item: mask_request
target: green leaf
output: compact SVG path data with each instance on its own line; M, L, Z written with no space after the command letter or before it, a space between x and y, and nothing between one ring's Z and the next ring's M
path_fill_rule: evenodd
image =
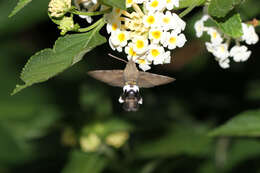
M160 157L168 157L176 155L184 154L193 155L205 155L209 150L211 146L211 139L207 137L206 133L208 128L207 127L199 126L198 127L194 126L182 125L183 126L179 125L173 128L173 129L169 131L169 133L164 136L160 138L141 145L136 148L136 153L139 157L143 158Z
M235 6L236 5L240 4L243 1L241 0L211 0L208 8L208 12L211 16L218 17L225 17L228 13L228 12L232 10Z
M226 168L224 168L230 170L233 168L238 165L241 165L242 162L247 160L252 159L255 157L259 157L260 153L259 147L260 149L260 143L258 140L254 139L238 139L233 142L232 146L228 151L227 155ZM230 172L232 171L227 171Z
M104 169L107 164L107 160L104 156L100 155L97 153L85 153L78 151L73 151L70 158L69 162L66 165L62 172L63 173L100 173Z
M218 20L216 20L218 25L222 31L224 33L231 37L236 38L237 38L241 37L243 33L242 28L242 22L239 14L237 13L235 14L230 17L229 17L223 21L222 19Z
M12 17L13 16L28 4L33 0L19 0L18 4L16 6L8 17Z
M110 7L115 7L119 8L123 10L126 10L125 0L100 0L100 4L101 3L105 5L112 6Z
M253 110L249 111L243 112L233 118L223 125L222 125L219 127L218 127L209 133L210 136L242 136L255 137L260 136L260 110Z
M194 0L180 0L179 3L179 7L175 9L179 9L189 7L194 4ZM196 2L196 6L203 5L201 4L205 3L206 0L196 0L195 4Z
M81 60L85 54L97 46L102 44L106 42L105 38L99 34L99 31L104 24L104 20L103 22L90 32L79 34L66 35L65 37L60 37L56 42L53 49L48 48L41 51L32 56L27 63L23 69L21 75L21 79L26 83L23 85L17 85L12 94L13 95L25 88L34 84L37 83L43 82L55 76L73 65Z

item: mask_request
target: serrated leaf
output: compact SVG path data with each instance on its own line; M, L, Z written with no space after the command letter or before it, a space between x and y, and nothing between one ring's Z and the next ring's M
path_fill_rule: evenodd
M68 163L66 165L62 172L63 173L100 173L104 169L107 164L107 160L104 156L100 155L97 153L85 153L78 151L73 151L70 157L70 159Z
M226 19L222 19L216 20L217 24L222 31L224 33L229 36L234 38L238 38L242 36L243 33L242 28L242 22L239 14L237 13L235 14L234 14L230 17L229 17Z
M253 111L249 111L243 112L240 114L236 116L224 124L219 127L218 127L209 133L210 136L242 136L255 137L260 136L260 110L251 110Z
M100 0L100 4L101 3L105 5L112 6L110 7L115 7L119 8L123 10L126 10L125 0Z
M23 69L21 75L21 79L26 83L23 85L17 85L12 94L15 94L23 89L36 83L43 82L55 76L79 61L80 61L85 54L97 46L102 44L106 42L106 39L98 33L100 29L104 24L104 20L100 25L88 33L67 35L64 37L60 37L56 42L53 49L45 49L37 53L31 57Z
M228 12L232 10L235 6L236 5L240 4L242 0L211 0L208 8L208 12L211 16L218 17L225 17L228 13Z
M33 0L19 0L18 4L16 6L8 17L12 17L13 16L22 9Z

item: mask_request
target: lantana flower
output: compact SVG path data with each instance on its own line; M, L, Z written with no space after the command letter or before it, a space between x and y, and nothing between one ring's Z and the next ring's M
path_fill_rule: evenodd
M204 31L205 32L209 35L210 35L210 42L206 42L206 47L208 51L214 55L216 60L222 68L229 68L230 59L228 58L232 57L235 62L242 62L246 61L250 57L251 53L245 45L240 45L239 41L240 42L245 41L246 44L256 44L259 40L259 38L255 31L255 29L253 25L242 23L242 27L243 35L239 38L235 40L236 44L237 45L233 46L229 51L230 42L231 38L224 38L223 33L222 33L214 27L206 26L204 26L204 22L208 20L210 16L206 15L203 15L202 18L195 22L194 28L195 28L197 38L198 37L202 37Z
M109 41L110 45L113 50L122 51L124 48L124 51L127 55L128 59L134 60L143 71L149 70L151 64L157 65L158 64L171 63L171 57L170 53L167 49L173 50L177 47L183 47L186 41L185 35L181 33L186 28L186 23L176 14L170 11L175 7L179 7L179 0L126 0L126 4L127 10L122 10L114 8L111 13L106 15L107 23L107 32L111 34ZM118 41L118 33L128 33L124 42Z

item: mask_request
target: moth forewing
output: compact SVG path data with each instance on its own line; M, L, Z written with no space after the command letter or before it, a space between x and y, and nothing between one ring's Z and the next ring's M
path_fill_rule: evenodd
M107 83L109 85L119 87L123 87L125 85L124 76L124 71L122 70L94 70L96 71L92 71L88 72L89 75L94 78L103 82Z
M137 68L135 63L133 60L129 60L124 70L100 70L92 71L88 72L89 75L96 79L106 83L112 86L123 87L123 94L119 97L119 102L123 104L123 108L127 111L137 111L139 107L139 104L143 104L143 100L139 92L139 87L146 88L148 88L173 82L176 79L166 76L159 75L147 72L140 72Z
M176 79L167 76L159 75L147 72L139 72L139 76L137 81L137 85L141 88L148 88L160 85L163 85L174 81Z

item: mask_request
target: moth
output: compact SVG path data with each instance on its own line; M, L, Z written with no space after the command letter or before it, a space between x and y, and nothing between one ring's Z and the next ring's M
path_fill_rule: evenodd
M129 60L124 70L101 70L89 71L88 74L92 77L103 82L115 87L121 87L123 88L123 92L119 98L119 102L123 104L123 109L126 111L136 111L139 109L139 105L143 103L143 100L139 92L139 88L149 88L160 85L166 84L174 81L175 79L170 77L156 74L147 72L143 72L138 70L134 61L133 60ZM111 56L117 59L119 59L118 58L111 55L109 56Z

